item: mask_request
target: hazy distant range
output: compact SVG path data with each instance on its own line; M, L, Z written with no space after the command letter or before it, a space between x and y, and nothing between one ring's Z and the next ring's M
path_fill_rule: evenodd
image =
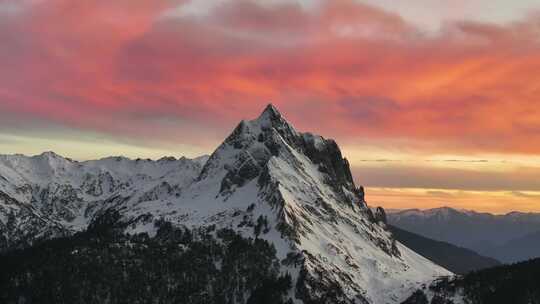
M488 213L481 213L468 210L460 210L446 207L423 210L416 209L396 210L387 210L388 222L392 225L429 238L446 242L473 250L483 255L494 258L505 263L510 263L525 260L536 257L540 257L540 213L532 213L512 212L502 215L496 215Z

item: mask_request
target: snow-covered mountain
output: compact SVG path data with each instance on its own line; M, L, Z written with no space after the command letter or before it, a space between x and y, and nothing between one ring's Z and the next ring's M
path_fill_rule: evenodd
M467 210L460 210L446 207L423 210L416 209L398 210L391 210L387 212L388 223L398 227L430 238L447 242L474 250L481 254L495 258L505 262L517 262L525 257L523 248L513 254L512 247L517 248L509 244L526 236L537 234L540 230L540 213L532 213L512 212L505 214L498 215L487 213L483 213ZM538 248L532 248L528 257L536 256Z
M85 229L97 213L105 209L122 205L131 199L132 211L136 213L138 202L146 201L176 194L184 187L195 180L207 158L187 159L164 158L157 161L145 160L132 160L121 157L114 157L93 161L77 162L60 156L52 152L47 152L30 158L22 155L0 155L0 249L29 245L37 240L66 235Z
M241 122L211 156L192 159L131 160L123 158L109 158L93 161L79 162L63 158L51 152L32 157L17 155L0 157L0 245L4 250L18 246L26 246L40 240L69 234L86 229L96 217L108 210L116 210L129 226L126 232L132 234L143 232L152 235L156 233L155 221L164 219L176 225L192 228L215 226L219 228L232 228L243 236L264 239L275 246L281 265L281 271L290 273L296 289L289 292L296 303L400 303L422 284L452 273L427 260L395 240L386 226L384 211L380 208L374 211L367 206L362 188L355 185L348 164L334 140L296 131L273 106L269 105L257 119ZM264 223L262 229L254 229L256 223Z

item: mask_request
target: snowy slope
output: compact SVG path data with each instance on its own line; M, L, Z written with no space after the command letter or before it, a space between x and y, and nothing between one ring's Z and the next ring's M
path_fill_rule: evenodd
M121 158L115 158L79 163L48 153L36 157L6 156L0 158L0 188L5 198L0 203L0 231L9 231L7 239L27 234L29 228L38 230L36 235L48 237L83 229L100 210L113 208L121 213L125 221L131 223L128 233L145 232L154 234L152 221L159 218L190 227L212 226L233 228L247 237L261 237L273 243L282 262L282 271L291 273L295 282L292 294L298 303L311 303L330 299L334 303L400 303L422 284L430 282L438 276L451 275L448 271L430 262L394 240L386 228L382 208L372 212L364 200L363 189L355 187L348 164L335 142L313 134L297 132L270 104L256 120L242 122L208 159L144 161L133 161ZM9 221L10 212L15 212L17 225L21 224L20 214L33 214L40 220L28 221L15 234Z
M18 155L0 155L0 248L29 244L37 239L65 235L85 229L98 211L123 201L135 193L150 198L163 192L174 193L194 181L207 157L203 157L193 160L182 158L178 160L171 158L164 158L157 161L145 160L132 160L121 157L113 157L93 161L79 162L64 158L51 152L46 152L40 155L29 157Z

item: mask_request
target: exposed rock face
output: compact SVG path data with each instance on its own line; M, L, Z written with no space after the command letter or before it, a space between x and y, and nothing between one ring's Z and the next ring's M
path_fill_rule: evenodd
M290 125L272 105L268 105L257 120L250 122L242 121L225 141L208 160L199 178L201 180L221 169L219 163L224 154L234 154L234 163L230 164L224 164L224 168L227 172L221 183L220 193L224 194L236 187L241 187L247 182L260 175L264 170L272 157L286 159L291 161L296 170L305 170L300 162L295 159L295 153L300 154L310 160L324 176L324 183L341 196L339 201L349 204L360 204L363 199L363 194L356 189L347 159L343 158L340 150L335 141L308 133L299 133Z
M374 219L376 222L380 222L386 224L387 222L387 218L385 210L381 207L377 207L374 212Z
M19 196L15 200L28 207L47 206L37 214L47 217L46 223L54 223L69 233L86 228L91 219L108 210L116 210L124 222L130 223L126 232L156 234L152 221L163 218L179 226L194 228L201 227L234 228L236 232L244 236L268 240L276 249L276 256L281 262L280 271L290 273L295 287L291 292L299 303L401 303L418 284L449 273L396 242L386 227L384 210L371 211L365 203L363 189L355 186L348 163L335 141L308 133L297 132L273 106L269 105L256 120L242 121L206 161L194 160L162 161L157 162L110 159L87 163L78 163L57 158L58 165L50 166L55 170L38 174L45 182L26 183L14 166L4 165L10 173L9 184L20 186L28 184L30 189L49 189L47 193L63 194L53 198L48 194L32 202L33 195ZM60 185L70 185L63 188L51 187L51 180ZM5 186L6 191L12 191L11 186ZM29 171L39 171L32 167Z
M420 290L416 290L411 296L405 300L402 304L429 304L428 298L424 292Z

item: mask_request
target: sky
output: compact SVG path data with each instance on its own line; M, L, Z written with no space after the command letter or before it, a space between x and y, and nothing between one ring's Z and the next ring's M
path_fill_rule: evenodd
M428 208L444 206L500 213L516 210L540 212L540 3L536 0L416 0L404 1L382 0L278 0L205 0L191 1L157 0L76 1L66 0L0 0L0 153L33 155L50 150L74 159L92 159L112 155L158 159L165 155L194 157L212 152L241 119L253 119L271 101L296 128L336 139L349 161L357 183L366 186L368 203L389 208Z

